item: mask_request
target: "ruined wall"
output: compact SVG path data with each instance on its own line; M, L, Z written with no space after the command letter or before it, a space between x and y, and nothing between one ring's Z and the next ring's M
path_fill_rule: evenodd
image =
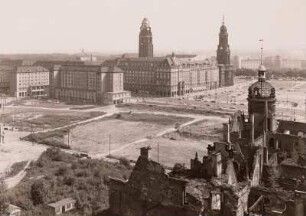
M122 203L122 195L125 185L125 183L121 180L110 178L109 195L109 199L110 209L113 213L118 214L122 213L120 212Z
M294 145L298 143L300 139L301 140L304 140L304 145L306 139L303 139L299 137L293 135L278 133L268 133L267 136L267 145L269 149L269 151L273 151L277 149L281 150L282 151L292 152Z
M261 159L262 159L259 151L257 151L254 157L253 164L252 170L253 169L251 177L251 186L258 186L260 184L261 174L261 163L262 163Z
M251 186L247 185L246 186L239 189L237 188L227 188L223 190L223 196L222 211L224 216L244 216L247 211L249 194L250 194L250 187Z
M161 216L163 211L157 209L163 209L168 208L168 212L173 208L179 208L184 209L185 197L185 181L169 178L162 166L158 163L151 161L144 157L139 157L139 158L130 177L128 182L123 187L122 184L117 185L113 184L111 188L111 200L110 198L111 209L116 209L112 212L124 216L135 216L150 215L149 212L156 212L156 216Z
M280 170L281 174L280 175L290 179L294 178L299 179L303 176L306 176L306 167L295 166L283 164L280 165Z

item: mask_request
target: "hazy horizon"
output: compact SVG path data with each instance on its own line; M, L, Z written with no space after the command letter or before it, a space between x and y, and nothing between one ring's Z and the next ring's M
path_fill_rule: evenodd
M218 42L218 35L224 13L225 16L225 24L228 28L231 51L240 50L250 50L255 51L259 49L258 39L264 38L264 49L269 50L290 50L299 51L305 55L306 49L306 0L271 0L267 1L261 0L216 0L135 0L86 0L0 0L0 23L1 27L0 42L0 54L29 53L78 53L82 48L89 52L112 53L133 53L138 52L138 40L139 28L143 18L147 17L150 21L152 28L154 49L154 53L185 52L202 52L216 50Z

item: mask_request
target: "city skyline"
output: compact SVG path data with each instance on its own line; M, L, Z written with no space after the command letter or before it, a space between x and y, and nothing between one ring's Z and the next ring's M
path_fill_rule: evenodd
M134 0L130 1L122 0L111 1L107 0L99 1L95 0L87 1L82 0L50 1L29 0L25 1L16 0L10 1L0 0L0 23L2 30L0 37L0 53L41 53L60 52L75 53L83 49L93 52L109 52L113 53L128 52L137 52L139 28L144 17L148 18L152 27L154 49L156 53L173 51L178 52L216 50L218 42L219 29L222 23L222 16L225 15L225 24L228 28L230 45L233 50L257 50L259 46L258 38L264 38L264 45L266 50L299 50L305 53L306 47L306 2L302 0L245 1L241 0L229 1L224 0L212 1L195 0L191 2L184 0L179 1L167 0L146 1Z

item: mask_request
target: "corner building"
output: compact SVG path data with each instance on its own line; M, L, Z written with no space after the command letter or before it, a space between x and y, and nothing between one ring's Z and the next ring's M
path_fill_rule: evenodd
M206 60L197 61L193 60L178 58L173 55L169 57L139 58L127 58L123 57L118 59L105 61L103 64L107 66L113 65L118 67L124 71L124 89L139 94L144 94L165 97L170 97L181 96L189 93L203 91L209 89L213 89L218 87L219 74L217 66Z

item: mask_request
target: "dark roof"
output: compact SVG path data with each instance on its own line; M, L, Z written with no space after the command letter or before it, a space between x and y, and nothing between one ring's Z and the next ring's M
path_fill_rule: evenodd
M280 132L284 132L282 131L288 130L294 132L302 132L306 133L306 123L292 121L280 120L279 121L278 129L276 129Z
M0 70L5 71L11 71L15 69L16 67L17 66L9 65L1 65L0 63Z
M127 58L123 57L104 61L103 65L107 66L112 65L120 66L121 65L132 63L151 63L156 64L161 63L165 63L170 67L184 66L193 65L201 65L214 66L214 64L208 60L207 59L203 60L199 60L182 58L178 58L174 56L175 57L153 57L147 58L147 57Z
M40 72L49 72L49 70L41 66L21 66L17 67L17 73L25 73Z
M220 32L223 33L227 33L227 28L223 23L222 26L220 28Z
M256 96L259 97L270 97L272 92L276 89L268 82L264 81L258 81L254 83L249 87L249 91L251 91L253 95L254 93L255 95L255 90L258 89L259 93L260 94Z
M94 72L111 73L122 73L123 71L119 68L115 66L110 66L92 65L62 65L61 67L60 65L60 70L63 71L73 71L90 72Z

